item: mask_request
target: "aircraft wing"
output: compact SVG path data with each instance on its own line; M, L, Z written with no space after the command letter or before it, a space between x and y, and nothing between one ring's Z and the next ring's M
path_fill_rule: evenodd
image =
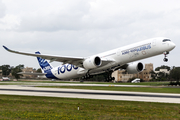
M50 62L56 61L61 62L63 62L63 64L67 63L79 66L81 66L83 61L85 58L81 57L74 57L62 56L50 55L40 54L36 54L21 52L13 50L10 49L5 46L3 46L7 51L18 54L25 55L29 56L40 57L44 59L50 60Z
M66 63L75 65L79 67L83 67L82 64L83 66L83 62L86 58L81 57L77 57L61 56L51 55L39 54L35 54L23 52L21 52L13 50L10 49L5 46L3 46L7 51L18 54L25 55L29 56L40 57L44 59L50 60L50 62L56 61L58 62L62 62L63 64L67 64ZM109 62L113 62L115 61L107 60L103 60L101 61L105 64L111 63Z
M25 72L19 72L16 74L20 74L31 75L46 75L48 73L37 73Z

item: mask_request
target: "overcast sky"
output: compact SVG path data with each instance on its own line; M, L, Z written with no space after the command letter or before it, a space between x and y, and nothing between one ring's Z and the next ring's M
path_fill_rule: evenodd
M8 64L12 66L16 66L20 64L23 64L28 67L39 68L38 62L35 57L26 56L10 53L4 50L2 44L14 50L32 52L39 51L43 54L59 55L83 57L88 56L106 51L146 39L157 37L168 37L176 44L176 48L168 55L169 62L165 63L163 61L164 56L162 55L140 61L146 63L153 63L155 68L162 65L175 66L179 66L179 55L180 47L179 49L180 37L180 0L0 0L0 56L0 65ZM55 62L51 65L57 66L59 62Z

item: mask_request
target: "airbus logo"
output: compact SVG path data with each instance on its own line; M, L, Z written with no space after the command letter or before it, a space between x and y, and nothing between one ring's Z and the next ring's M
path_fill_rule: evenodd
M131 53L136 52L142 51L147 49L151 49L151 43L148 43L150 44L146 44L135 48L133 48L126 50L122 51L122 55L129 54L131 51Z

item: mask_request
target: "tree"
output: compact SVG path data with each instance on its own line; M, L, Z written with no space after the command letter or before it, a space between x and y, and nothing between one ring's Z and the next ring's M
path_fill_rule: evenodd
M165 77L165 73L163 72L158 72L158 78L164 78Z
M9 65L3 65L1 66L0 67L1 71L2 69L2 75L4 76L8 76L11 72L12 67Z
M158 76L158 80L161 81L165 81L169 79L169 75L167 73L163 72L159 72L157 78Z
M17 79L21 78L19 77L23 75L17 73L22 72L22 70L24 67L24 65L19 65L17 66L16 67L12 69L12 75Z
M37 71L37 73L42 73L42 72L41 68L38 68Z
M164 72L160 72L156 73L152 70L150 73L152 78L151 81L164 81L169 79L169 75L168 74Z
M156 73L152 70L150 73L153 80L155 80L157 77L157 73Z
M175 67L171 70L170 74L170 78L171 80L175 80L176 82L176 84L180 84L179 82L180 78L180 67Z
M154 71L153 69L150 73L152 78L151 81L156 81L157 75L158 74L154 72Z
M167 69L169 72L170 68L169 66L162 65L161 67L157 67L155 70L155 71L159 71L161 69Z

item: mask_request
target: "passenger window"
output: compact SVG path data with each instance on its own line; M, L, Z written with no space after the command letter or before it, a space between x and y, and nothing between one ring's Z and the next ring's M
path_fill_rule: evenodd
M164 39L163 42L170 41L172 40L166 39Z

